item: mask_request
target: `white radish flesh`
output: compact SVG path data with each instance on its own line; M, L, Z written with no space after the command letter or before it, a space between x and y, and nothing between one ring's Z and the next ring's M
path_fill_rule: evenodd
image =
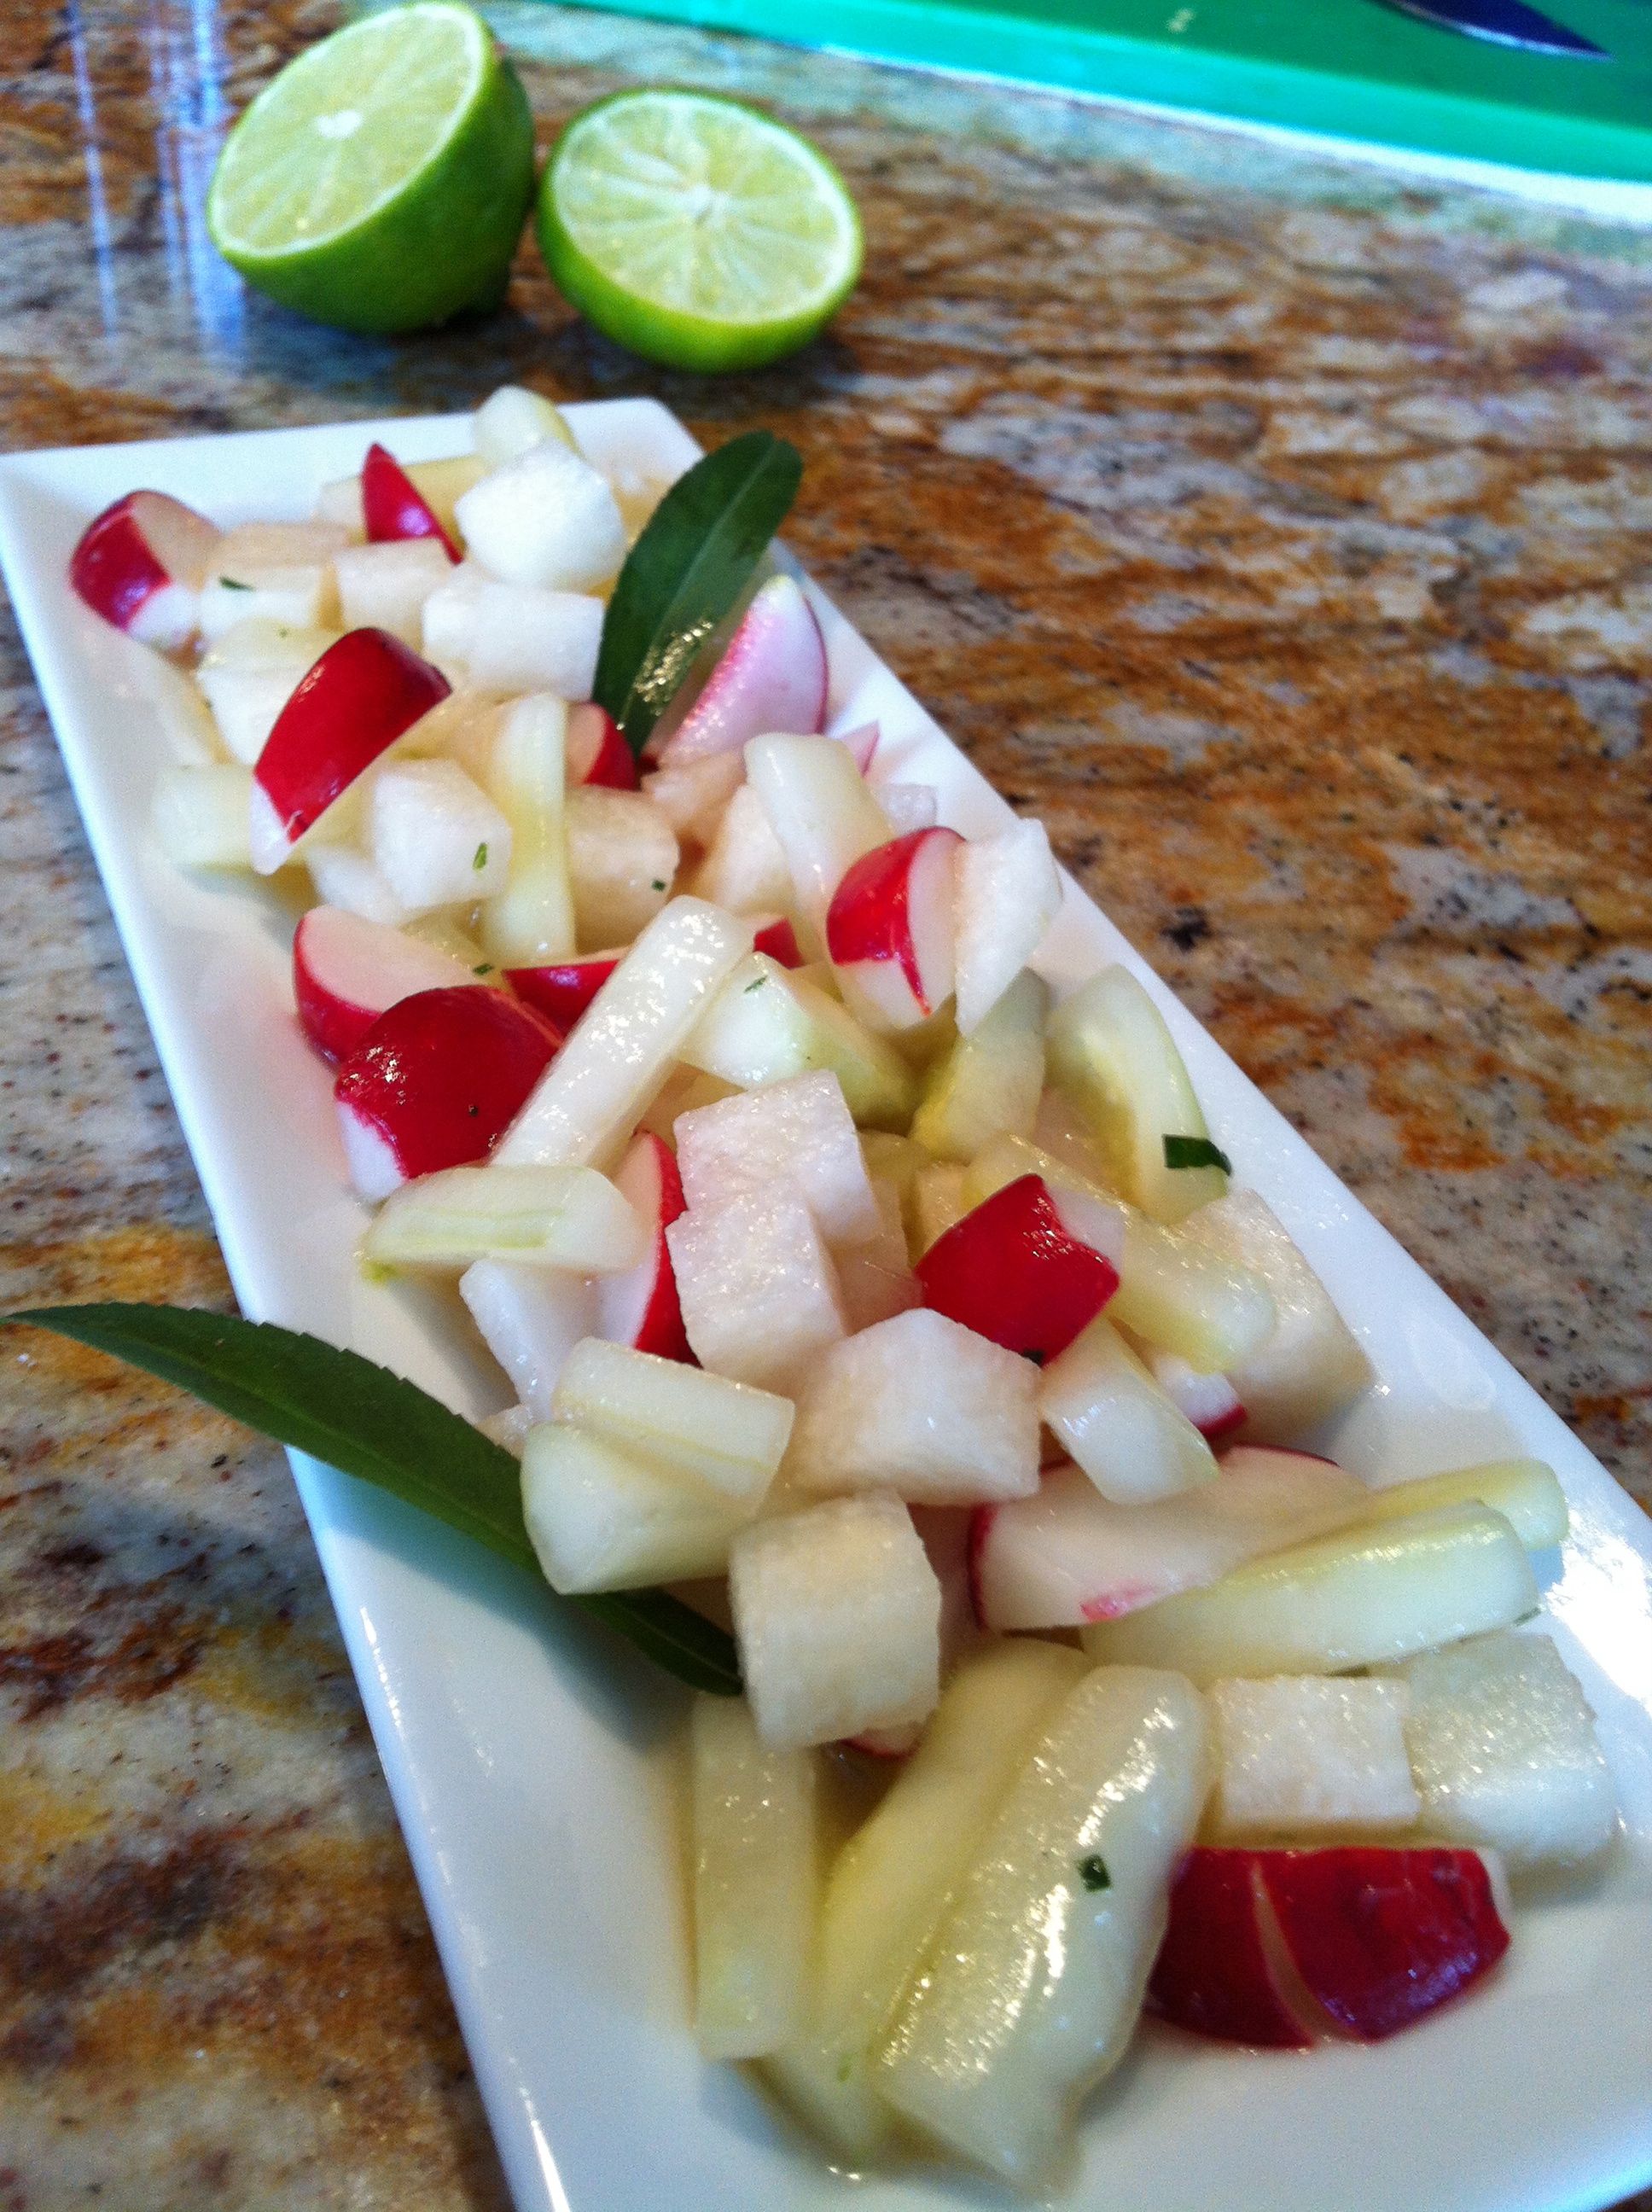
M971 1036L1032 957L1059 910L1062 896L1061 884L1042 823L1020 822L989 838L967 841L959 853L956 876L957 1017L960 1035Z
M1145 1504L1194 1488L1216 1476L1216 1462L1205 1439L1162 1390L1107 1320L1096 1320L1046 1368L1040 1381L1039 1402L1042 1418L1102 1496L1121 1504Z
M482 1338L536 1422L550 1420L555 1385L575 1345L593 1333L596 1316L594 1292L588 1280L509 1261L484 1259L468 1268L459 1282L459 1291Z

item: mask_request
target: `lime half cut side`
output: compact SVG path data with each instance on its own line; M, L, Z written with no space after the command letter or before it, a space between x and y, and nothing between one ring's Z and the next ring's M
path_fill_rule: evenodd
M525 96L482 18L459 0L414 0L353 22L297 57L264 89L233 129L218 161L208 199L208 222L217 248L258 288L315 319L355 330L386 332L420 327L501 297L532 191L532 127Z
M548 266L561 290L605 334L644 356L677 368L708 371L756 367L794 350L817 333L853 286L861 266L862 234L855 206L835 169L800 136L734 100L686 91L645 90L619 94L584 111L566 127L540 185L538 233Z

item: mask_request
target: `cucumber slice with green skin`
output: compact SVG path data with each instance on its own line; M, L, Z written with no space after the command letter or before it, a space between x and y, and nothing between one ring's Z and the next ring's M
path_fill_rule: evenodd
M1545 1549L1563 1542L1569 1528L1569 1510L1557 1477L1546 1464L1533 1458L1481 1463L1397 1484L1371 1494L1366 1511L1370 1520L1382 1521L1446 1506L1478 1503L1503 1516L1528 1552Z
M748 2059L761 2057L797 2035L807 2006L818 1885L817 1762L812 1752L776 1749L761 1742L744 1699L696 1698L692 1720L694 1898L697 2041L708 2059Z
M968 1864L982 1830L1029 1755L1048 1716L1086 1670L1083 1656L1066 1647L1032 1641L999 1644L964 1663L950 1684L918 1747L875 1812L844 1849L828 1881L820 1922L819 1977L813 2016L800 2042L775 2055L765 2070L780 2095L842 2155L861 2160L875 2154L890 2129L891 2117L871 2076L872 2045L912 1974L953 1885Z
M1396 1661L1515 1622L1537 1609L1540 1596L1529 1559L1508 1521L1483 1506L1470 1504L1354 1527L1250 1563L1206 1589L1187 1592L1084 1632L1085 1648L1100 1662L1177 1667L1203 1685L1224 1676L1332 1673Z
M927 1075L910 1133L937 1160L969 1161L995 1138L1007 1135L1029 1138L1036 1119L1045 1077L1044 1027L1049 1004L1048 986L1029 971L1023 971L1002 995L970 1037L959 1037Z
M620 1272L639 1264L647 1250L644 1224L609 1179L587 1168L460 1167L417 1177L392 1193L368 1227L362 1246L363 1259L379 1267L461 1272L481 1259L508 1259L585 1275Z
M681 1056L689 1065L750 1091L823 1067L836 1074L854 1121L859 1127L901 1130L910 1115L916 1085L905 1063L887 1042L864 1028L847 1010L799 972L787 970L767 955L753 954L735 970L683 1046Z
M1172 1167L1167 1164L1166 1138L1209 1140L1209 1132L1188 1073L1162 1014L1145 989L1126 969L1116 966L1101 971L1056 1009L1048 1028L1051 1076L1083 1110L1120 1190L1154 1221L1173 1224L1227 1192L1229 1177L1219 1165Z
M1047 1367L1041 1379L1039 1406L1042 1419L1104 1497L1120 1504L1151 1504L1215 1479L1218 1466L1209 1445L1104 1317L1096 1321Z
M1130 2040L1166 1918L1169 1878L1193 1835L1208 1786L1204 1702L1183 1676L1156 1669L1104 1667L1085 1676L1061 1705L991 1823L923 1955L879 2058L876 2086L902 2117L950 2150L1013 2183L1037 2185L1049 2178L1078 2100L1119 2060Z

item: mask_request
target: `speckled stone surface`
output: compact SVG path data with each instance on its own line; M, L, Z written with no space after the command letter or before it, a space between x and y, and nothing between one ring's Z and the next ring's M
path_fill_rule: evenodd
M811 127L844 168L868 217L867 280L828 341L787 368L717 386L641 370L573 319L525 252L507 310L487 322L400 347L318 334L245 297L204 240L200 198L222 125L278 61L337 17L323 4L13 0L0 39L0 439L25 447L460 405L508 375L568 397L657 389L708 437L762 422L794 438L810 463L793 543L1002 789L1047 817L1064 857L1323 1154L1643 1499L1652 1415L1652 239L1099 110L547 8L495 11L543 59L527 72L544 130L613 85L655 76L749 91ZM473 2086L283 1462L157 1387L38 1337L8 1343L0 1392L0 2209L334 2207L477 2212L503 2202ZM13 627L0 616L1 1298L228 1296L205 1213Z

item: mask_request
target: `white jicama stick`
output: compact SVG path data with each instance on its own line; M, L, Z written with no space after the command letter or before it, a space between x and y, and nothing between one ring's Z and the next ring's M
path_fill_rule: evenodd
M578 1344L563 1368L551 1400L552 1419L570 1422L653 1461L663 1461L717 1495L756 1511L774 1475L792 1431L794 1408L789 1400L671 1359L592 1338Z
M496 1164L591 1164L610 1154L626 1140L710 999L752 945L753 927L698 900L684 897L672 901L650 924L601 989L492 1156Z
M549 1422L555 1385L575 1344L591 1334L596 1324L596 1295L592 1284L583 1277L507 1261L482 1260L467 1269L459 1282L459 1292L485 1345L504 1371L535 1422Z
M808 1751L775 1749L760 1741L744 1700L702 1696L695 1700L692 1723L697 2040L707 2057L750 2059L776 2050L796 2035L806 2008L818 1886L816 1758Z
M836 889L852 863L890 839L890 826L846 745L830 738L767 734L752 741L745 749L748 780L787 860L799 922L811 958L825 956L825 918Z
M487 787L511 827L509 871L504 888L487 902L482 930L488 951L501 966L540 966L572 954L575 941L565 818L566 705L550 694L536 694L515 702L502 713L495 738Z
M647 1232L638 1215L611 1182L589 1167L460 1167L418 1177L392 1193L370 1225L363 1243L363 1258L379 1266L460 1270L483 1258L507 1259L586 1274L621 1272L638 1264L647 1250Z
M642 793L584 786L569 791L567 801L568 867L577 935L581 944L593 948L630 942L663 908L673 887L679 861L678 842L664 810Z
M1207 1788L1205 1717L1200 1696L1178 1674L1121 1667L1093 1671L1069 1694L992 1822L925 1955L875 2076L876 2086L904 2117L950 2149L1013 2183L1037 2184L1048 2175L1076 2101L1123 2056L1165 1923L1169 1878L1197 1824Z

